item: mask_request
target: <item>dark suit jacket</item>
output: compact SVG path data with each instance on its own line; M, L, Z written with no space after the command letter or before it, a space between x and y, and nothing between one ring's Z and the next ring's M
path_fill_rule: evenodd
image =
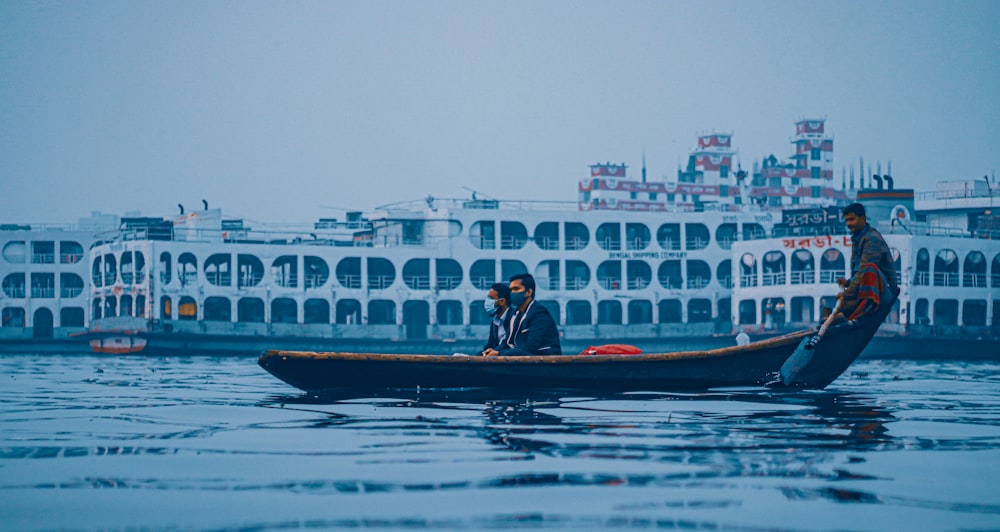
M499 326L491 319L488 342L487 343L483 350L484 351L491 348L499 351L501 347L507 347L500 345L499 336ZM510 339L510 330L511 320L514 314L514 312L511 308L506 309L500 325L507 331L506 339Z
M551 315L546 308L533 300L523 317L519 313L512 319L511 326L512 331L505 348L498 350L502 356L508 349L515 348L532 355L562 355L557 325Z

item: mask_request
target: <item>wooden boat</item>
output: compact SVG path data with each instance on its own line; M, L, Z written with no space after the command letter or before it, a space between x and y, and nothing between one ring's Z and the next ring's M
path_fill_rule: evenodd
M781 379L782 365L817 333L814 329L803 330L745 345L702 351L623 355L496 357L317 352L270 350L260 356L258 364L278 378L302 390L318 393L340 389L400 389L411 388L432 389L483 387L510 389L548 389L559 388L608 391L686 390L741 386L765 386L822 389L838 378L863 351L892 307L895 297L874 312L856 321L832 324L812 350L804 364L797 364L792 379Z

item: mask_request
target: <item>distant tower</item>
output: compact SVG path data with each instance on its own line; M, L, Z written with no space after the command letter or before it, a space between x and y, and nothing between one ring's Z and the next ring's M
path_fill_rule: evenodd
M731 178L732 160L733 156L736 152L731 148L732 135L728 133L713 133L698 136L698 148L691 153L694 163L695 174L691 182L710 185L728 184Z
M756 188L750 192L754 197L762 200L766 198L767 206L774 208L805 207L831 204L846 199L844 191L836 191L834 187L833 164L833 138L825 133L825 119L803 119L795 122L796 132L790 143L795 147L788 163L781 163L773 155L766 158L759 175L755 177Z

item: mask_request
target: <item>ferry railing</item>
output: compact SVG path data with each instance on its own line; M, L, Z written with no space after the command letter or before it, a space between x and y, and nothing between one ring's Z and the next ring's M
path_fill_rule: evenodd
M627 250L642 250L647 248L650 242L649 239L637 238L627 240L626 244Z
M628 290L640 290L644 289L650 285L651 279L643 277L628 278L627 285Z
M289 288L293 288L297 286L298 279L297 278L297 274L290 274L288 275L279 275L275 277L275 284L280 287Z
M805 270L801 271L794 271L790 272L790 284L796 285L803 284L813 284L815 281L815 272L810 270Z
M663 249L668 250L676 251L681 249L681 241L667 238L658 240L658 243Z
M963 276L963 287L985 288L988 287L985 273L965 273Z
M663 288L672 289L681 289L683 286L683 279L676 277L665 276L663 277L658 277L658 281Z
M133 274L130 272L122 272L121 277L123 283L126 284L132 284Z
M622 282L621 278L610 277L600 278L599 276L598 281L599 286L600 286L606 290L620 290Z
M589 279L576 277L572 278L568 278L565 285L567 290L581 290L585 288L589 285Z
M80 253L65 253L60 255L60 264L74 264L82 260L84 254Z
M55 253L32 253L32 264L55 264Z
M521 249L526 245L527 238L507 236L509 237L502 237L501 242L501 250L516 250Z
M717 240L717 243L721 249L730 250L734 241L733 239L724 238Z
M535 243L537 247L543 250L559 250L559 242L558 238L544 237L540 239L535 239Z
M388 288L393 284L394 280L394 276L374 275L368 275L368 284L369 288L374 289L384 289ZM428 280L428 286L429 284L429 278Z
M263 273L254 272L248 274L246 273L238 277L238 288L243 288L257 285L262 281L263 277Z
M584 239L577 237L567 238L566 246L566 250L577 250L584 249L587 245L588 241Z
M437 288L440 290L452 290L456 288L461 284L462 278L461 276L438 276L436 282L437 280Z
M470 277L470 281L472 285L478 289L483 290L488 290L491 285L495 282L493 278L489 277Z
M730 289L733 287L733 282L731 276L726 276L718 278L719 283L723 288Z
M914 276L914 280L913 284L916 286L930 286L930 272L926 271L917 271Z
M31 289L31 297L36 298L54 298L55 292L54 287L41 287L33 286Z
M196 283L197 279L197 272L182 272L178 274L178 278L182 286Z
M205 275L207 282L215 286L231 286L231 275L227 272L206 272Z
M700 277L689 277L687 284L687 289L700 289L704 288L708 286L710 282L710 278Z
M362 284L360 275L338 275L337 279L341 286L350 289L360 289Z
M104 285L109 286L114 284L116 280L116 276L114 272L106 272L104 275Z
M606 239L599 240L598 243L602 250L615 251L621 250L621 240L613 238L604 238Z
M838 279L846 277L844 270L824 270L820 272L820 284L835 284Z
M26 290L24 286L4 286L3 290L6 295L11 298L26 298Z
M405 285L411 289L416 290L430 290L430 276L404 276L403 279Z
M326 282L327 276L320 274L312 274L304 276L305 288L317 288L322 286Z
M778 272L766 272L762 273L762 286L772 286L781 285L785 284L786 277L784 271Z
M740 287L754 287L758 286L757 275L740 275Z
M73 298L79 296L83 291L82 287L62 287L60 291L60 298Z
M536 284L545 288L548 290L559 290L560 280L558 277L536 277Z
M686 240L686 245L688 250L700 250L706 248L709 242L700 238L690 238Z
M955 287L959 286L959 274L952 272L934 272L933 281L934 279L934 286L940 286Z

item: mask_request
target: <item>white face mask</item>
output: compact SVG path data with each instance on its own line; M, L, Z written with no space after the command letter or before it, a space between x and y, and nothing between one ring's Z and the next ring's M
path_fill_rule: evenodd
M484 307L487 313L492 316L495 316L499 310L497 306L497 302L494 298L487 297L484 301Z

